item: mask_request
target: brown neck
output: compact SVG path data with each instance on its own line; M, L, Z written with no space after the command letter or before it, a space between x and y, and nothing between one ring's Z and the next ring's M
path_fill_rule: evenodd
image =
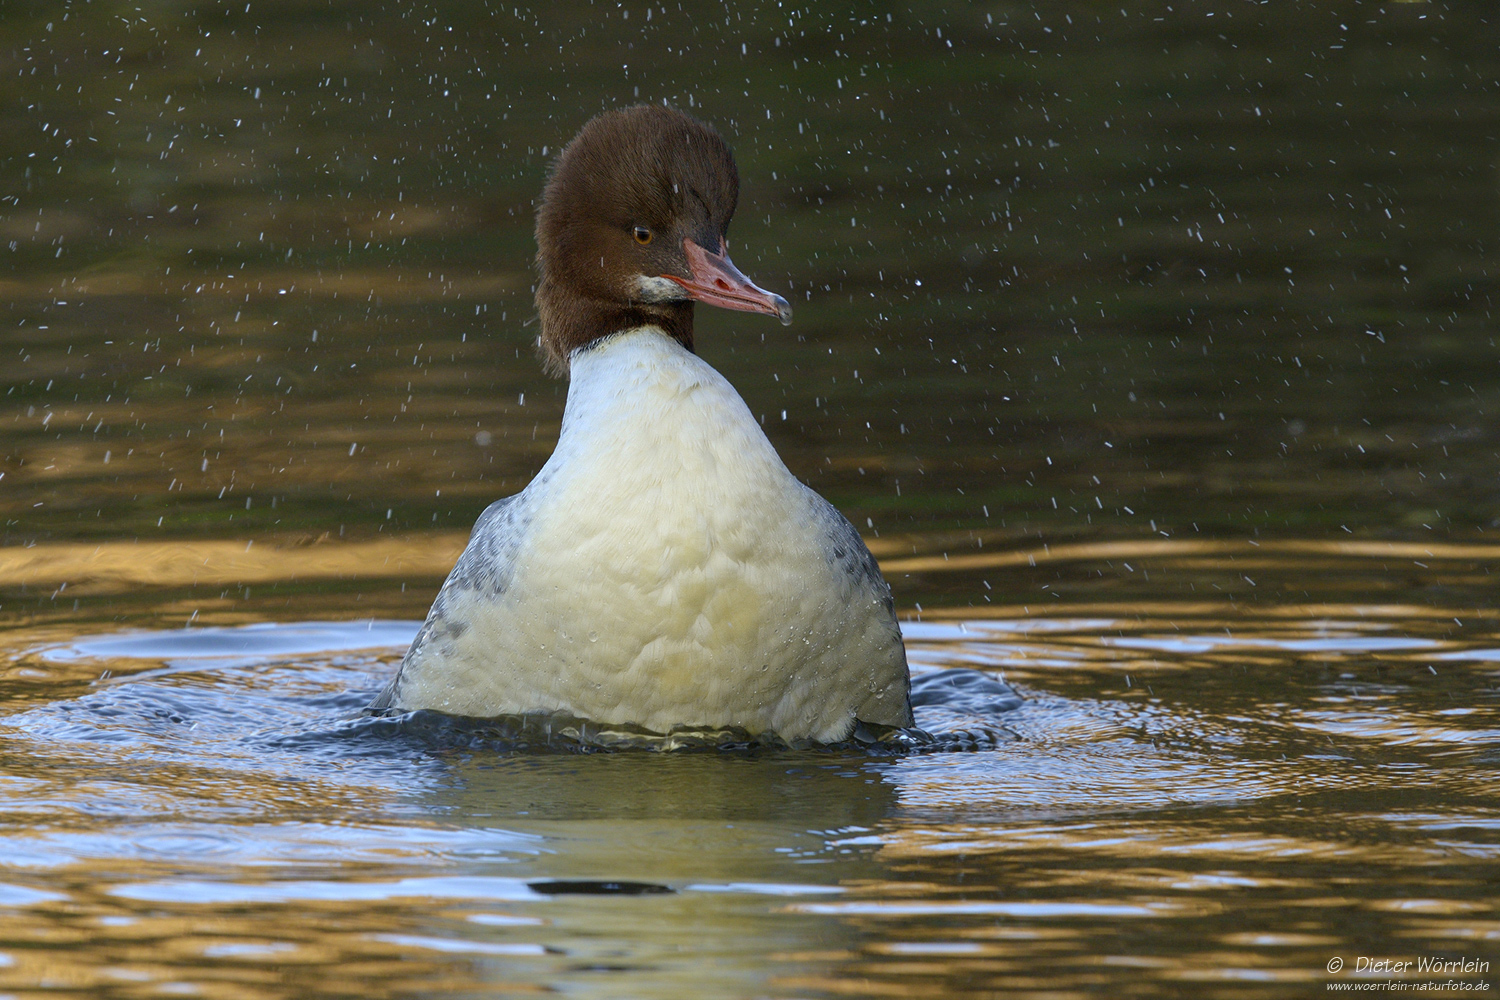
M693 303L689 301L664 303L624 303L585 298L574 291L566 292L544 278L539 284L535 299L538 310L541 332L538 345L548 374L563 378L568 373L568 359L572 352L608 335L643 325L656 325L691 352L694 348L693 329Z

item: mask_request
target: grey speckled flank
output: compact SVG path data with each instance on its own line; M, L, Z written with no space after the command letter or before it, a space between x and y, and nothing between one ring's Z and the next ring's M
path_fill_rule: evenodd
M475 591L492 598L504 592L510 584L516 555L530 520L528 506L522 502L534 488L545 481L539 476L527 491L494 502L483 511L477 520L469 542L450 574L443 590L451 588L468 591Z
M510 586L516 557L530 521L529 510L524 501L527 491L493 502L482 512L473 529L468 543L437 596L427 618L393 679L371 703L370 708L376 710L391 708L398 703L403 678L414 663L431 652L441 658L450 654L451 643L467 629L467 624L450 617L448 613L452 595L458 592L477 593L487 599L494 600Z
M810 500L810 506L823 529L829 559L839 572L881 606L891 631L891 640L894 646L903 650L902 660L904 665L904 649L890 586L880 571L878 563L855 528L835 507L805 484L801 484ZM909 672L903 667L900 673L904 683L899 699L904 705L907 726L911 724Z
M800 484L810 500L809 506L815 514L824 533L830 559L843 576L856 581L873 594L879 596L890 614L894 616L894 606L889 587L881 573L877 562L857 531L847 519L825 499L804 484Z

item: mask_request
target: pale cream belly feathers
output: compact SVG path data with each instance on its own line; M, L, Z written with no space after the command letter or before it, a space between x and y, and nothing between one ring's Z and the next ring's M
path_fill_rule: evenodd
M486 510L399 673L377 705L485 717L513 713L556 712L663 732L675 726L730 727L824 741L846 737L855 720L892 725L911 724L905 655L886 586L858 535L832 507L790 475L735 390L710 366L652 327L623 332L575 354L562 432L556 451L526 490Z

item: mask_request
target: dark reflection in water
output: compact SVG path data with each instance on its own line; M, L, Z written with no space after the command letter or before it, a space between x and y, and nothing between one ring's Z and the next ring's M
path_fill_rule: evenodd
M775 996L1284 996L1383 978L1356 961L1500 960L1493 872L1500 848L1496 498L1494 295L1500 33L1484 3L959 6L551 5L303 3L197 6L169 2L11 5L0 11L0 359L0 918L0 990L20 996ZM776 750L540 754L360 720L483 505L520 487L551 451L564 392L532 359L530 213L550 158L587 116L632 100L671 100L719 124L735 145L746 185L733 231L736 261L798 308L793 328L704 311L699 349L739 387L792 468L866 529L904 612L912 662L929 687L918 722L939 734L986 729L1014 736L983 751ZM973 669L1013 684L1021 702L961 696ZM661 886L670 893L553 892L558 887ZM1450 977L1494 988L1493 967Z
M796 471L873 529L981 528L1031 534L1325 533L1425 538L1488 529L1494 514L1493 245L1500 35L1482 3L1242 5L1186 11L1158 2L1122 7L926 7L902 12L757 4L566 8L287 3L240 9L164 5L13 9L4 15L0 228L8 351L0 425L5 538L341 533L467 527L486 501L520 487L550 450L562 397L531 360L531 208L551 156L590 113L629 100L675 100L720 124L735 142L745 180L735 259L797 302L792 330L703 310L701 350L738 385Z

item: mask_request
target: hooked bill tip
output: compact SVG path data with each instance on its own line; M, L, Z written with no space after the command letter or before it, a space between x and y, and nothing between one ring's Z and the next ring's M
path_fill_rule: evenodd
M784 326L792 323L792 308L785 298L772 294L773 304L776 310L775 314Z

